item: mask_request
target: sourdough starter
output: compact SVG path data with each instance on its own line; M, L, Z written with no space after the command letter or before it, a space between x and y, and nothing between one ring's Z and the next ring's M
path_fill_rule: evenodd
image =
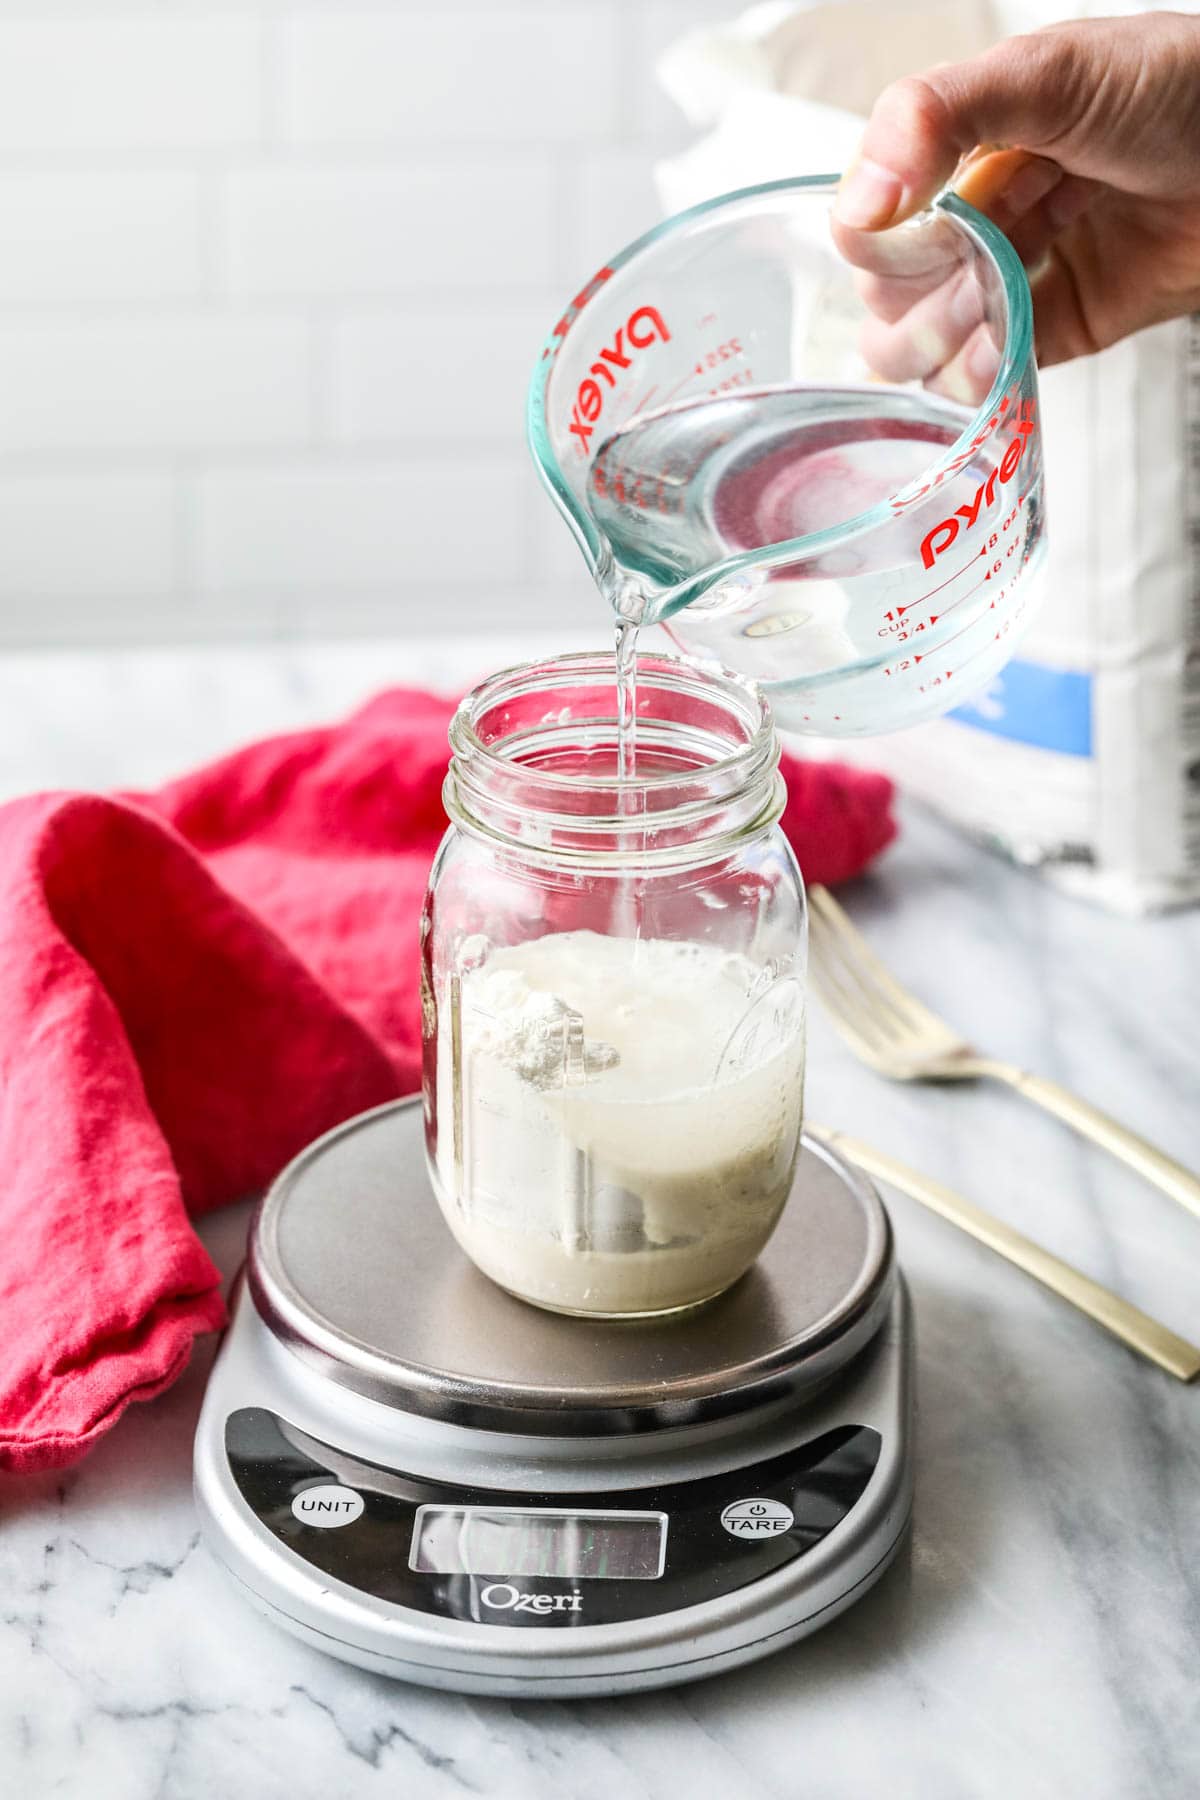
M789 1191L799 1145L804 1057L801 987L746 959L697 942L617 938L579 930L490 951L484 962L460 975L462 1092L454 1092L454 982L444 981L438 994L437 1151L433 1179L446 1220L464 1250L487 1275L518 1295L558 1311L607 1314L655 1312L695 1304L720 1292L749 1267L769 1237Z

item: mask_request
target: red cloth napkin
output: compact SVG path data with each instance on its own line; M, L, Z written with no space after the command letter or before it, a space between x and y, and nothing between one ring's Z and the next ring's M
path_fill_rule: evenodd
M223 1324L218 1274L187 1217L261 1189L303 1144L348 1116L420 1085L417 921L427 872L445 822L440 800L450 703L411 691L386 692L343 724L259 742L152 794L113 797L53 792L0 808L0 1467L24 1471L71 1463L108 1431L131 1401L153 1397L182 1372L197 1334ZM808 878L832 883L856 873L893 835L886 778L789 758L786 826Z

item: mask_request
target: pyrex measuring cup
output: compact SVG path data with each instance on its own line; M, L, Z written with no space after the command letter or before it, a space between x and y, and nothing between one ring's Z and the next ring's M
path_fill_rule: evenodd
M985 684L1008 657L1030 603L1043 550L1042 463L1029 289L1017 255L994 224L950 193L915 220L878 235L848 230L830 216L837 176L815 176L745 189L685 211L636 241L590 279L552 329L529 393L528 432L537 467L617 615L640 624L662 623L685 653L715 660L761 682L783 728L835 736L889 731L948 710Z

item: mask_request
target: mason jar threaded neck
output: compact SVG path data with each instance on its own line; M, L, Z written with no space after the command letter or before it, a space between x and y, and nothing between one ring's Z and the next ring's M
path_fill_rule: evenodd
M452 755L444 789L446 812L460 830L510 845L523 856L547 862L622 867L707 861L777 823L785 801L778 740L769 706L755 683L718 666L652 653L637 657L633 772L621 775L618 765L616 662L612 653L569 654L507 669L488 678L461 702L448 729Z

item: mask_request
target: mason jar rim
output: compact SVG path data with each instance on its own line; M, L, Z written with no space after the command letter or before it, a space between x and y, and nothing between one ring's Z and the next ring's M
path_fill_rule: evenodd
M444 790L446 813L458 828L507 844L535 861L620 868L677 866L703 860L777 824L787 798L779 768L780 747L770 707L757 683L716 664L655 651L638 659L638 690L694 694L735 720L745 740L727 752L680 767L629 776L564 773L545 769L515 753L515 739L526 751L541 729L548 738L567 723L556 713L494 742L486 741L479 728L483 718L510 698L615 684L616 658L611 652L570 653L504 669L482 681L459 705L448 728L452 754ZM689 732L688 723L638 712L637 724L661 745L663 731ZM598 794L612 797L601 812L580 803ZM614 715L597 714L591 722L616 726Z
M619 790L664 790L698 774L733 774L744 764L747 781L757 773L757 764L770 757L779 758L774 715L758 683L716 663L655 651L637 656L637 690L656 685L655 677L666 673L668 682L677 674L702 683L714 698L726 698L732 715L735 699L743 702L748 729L745 744L694 771L654 771L625 777L614 774L598 782L594 776L535 770L537 783L575 793L599 786ZM449 724L448 737L455 758L477 758L500 769L519 769L521 765L482 739L475 724L485 710L495 707L506 695L567 686L573 674L583 687L586 676L616 674L615 655L601 650L566 653L507 667L485 678L461 700Z

